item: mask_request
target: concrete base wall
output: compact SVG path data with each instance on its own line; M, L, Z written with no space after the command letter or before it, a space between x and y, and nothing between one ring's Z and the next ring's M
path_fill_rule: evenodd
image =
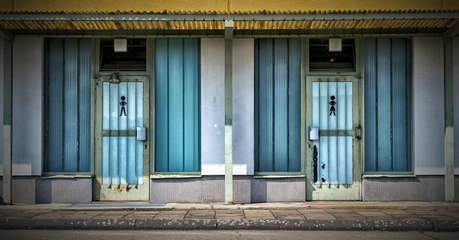
M251 202L267 202L290 201L306 201L306 187L304 178L287 178L271 179L267 178L263 179L256 179L252 179L252 183Z
M153 179L151 182L150 201L159 203L176 202L196 202L201 203L224 202L224 176L205 176L200 178L174 179ZM250 201L251 183L250 185L251 177L249 176L234 176L233 193L235 203L249 203Z
M60 179L42 179L39 177L35 177L13 177L12 194L12 199L13 203L26 203L30 204L39 203L88 203L92 201L92 178ZM0 194L2 191L3 183L0 179Z
M37 181L37 203L88 203L92 201L93 188L92 179L90 178L75 178L73 179L45 179Z
M31 204L36 203L36 177L14 177L12 183L12 202L15 203L26 203ZM3 182L1 179L0 184L0 195L2 194L3 188Z
M364 201L444 201L445 197L445 188L443 176L419 176L412 178L369 178L363 179L362 196ZM456 175L455 188L456 201L459 200L459 177Z
M91 178L59 179L44 179L33 177L13 177L13 203L87 203L92 201L93 183ZM419 177L383 178L367 178L362 180L362 201L444 201L444 181L443 176L417 176ZM224 176L205 176L198 178L166 179L153 179L151 182L150 201L158 203L177 202L201 203L224 202ZM234 176L234 202L239 203L274 202L279 201L291 202L305 201L305 183L304 178L283 178L278 179L260 178L254 178L250 176ZM455 199L459 202L459 176L455 178ZM3 183L0 179L0 194L2 191Z

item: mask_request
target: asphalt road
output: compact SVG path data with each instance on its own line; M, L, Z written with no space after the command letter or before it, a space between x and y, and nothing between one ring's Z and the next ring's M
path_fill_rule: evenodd
M0 239L5 240L26 240L30 239L37 240L51 239L49 240L63 239L78 240L76 239L91 240L129 240L158 239L172 240L211 239L225 240L229 239L246 240L268 240L272 239L291 240L323 240L327 239L372 240L388 239L407 240L431 240L435 239L442 240L459 239L459 232L391 232L369 231L144 231L140 230L136 231L119 231L69 230L0 230Z

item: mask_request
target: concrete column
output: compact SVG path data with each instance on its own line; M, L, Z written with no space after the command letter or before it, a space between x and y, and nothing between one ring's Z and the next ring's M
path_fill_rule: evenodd
M444 99L445 107L444 105L445 126L444 133L445 153L444 157L445 167L445 201L454 201L455 195L455 189L454 184L455 180L454 171L454 101L453 78L453 43L452 38L445 38L444 41Z
M5 38L3 48L4 46L4 62L3 60L4 68L4 85L3 102L4 106L3 111L3 168L3 200L4 204L12 204L12 93L13 89L12 78L12 41Z
M233 49L232 46L232 42L234 22L231 20L226 20L225 23L225 204L232 204L234 200L233 199L233 165L232 142L232 97L232 72L233 60L232 53Z

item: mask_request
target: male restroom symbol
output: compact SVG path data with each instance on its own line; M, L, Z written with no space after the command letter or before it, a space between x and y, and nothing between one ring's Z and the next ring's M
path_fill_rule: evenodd
M126 99L125 96L121 96L121 100L120 104L121 108L120 112L120 116L122 116L124 112L124 117L125 116L127 116L126 109L127 102L124 100Z
M330 117L333 113L334 116L336 116L336 112L335 105L338 103L335 100L335 96L331 96L330 99L331 101L329 103L330 107L330 111L329 115Z

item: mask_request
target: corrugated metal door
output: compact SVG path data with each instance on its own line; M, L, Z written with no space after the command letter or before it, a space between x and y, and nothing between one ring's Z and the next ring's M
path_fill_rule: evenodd
M309 170L308 172L310 184L310 199L343 200L360 199L359 184L360 180L356 178L355 174L360 171L356 170L359 163L359 155L355 146L359 142L360 136L358 98L358 81L353 77L308 77L308 86L310 86L308 103L310 107L308 113L309 127L310 131L309 136Z
M140 76L123 76L118 79L105 79L97 83L98 91L98 112L98 116L102 118L98 128L98 160L99 172L98 181L100 189L100 200L148 200L149 185L147 148L146 139L146 126L148 126L148 95L146 77Z

